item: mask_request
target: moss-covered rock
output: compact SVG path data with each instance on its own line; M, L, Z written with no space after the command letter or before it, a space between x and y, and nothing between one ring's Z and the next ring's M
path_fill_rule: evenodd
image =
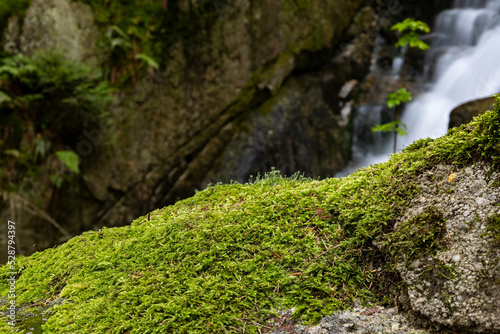
M416 186L417 179L440 164L459 167L481 162L493 173L498 173L500 158L500 106L469 124L451 131L443 138L418 141L385 163L363 169L346 178L317 181L303 179L297 174L290 178L282 178L277 171L246 184L218 185L199 192L194 196L135 220L130 226L87 232L59 247L17 259L13 269L6 265L0 269L2 297L8 295L12 275L15 282L16 302L24 311L16 316L26 322L37 306L52 305L42 316L49 319L41 326L46 333L82 333L227 332L244 330L255 333L265 326L270 316L278 309L294 308L294 318L313 323L333 310L349 306L354 298L367 302L389 301L402 290L411 295L413 286L400 288L390 261L386 264L383 254L373 244L389 236L399 242L399 250L410 255L409 260L419 258L419 254L432 257L445 249L434 244L443 238L442 218L450 220L462 213L436 206L409 218L418 224L415 231L440 230L438 237L426 232L398 236L393 233L407 233L410 227L397 221L404 221L409 206L428 192ZM498 323L485 324L472 317L469 326L451 321L445 325L471 331L475 328L498 330ZM483 283L476 286L478 293L489 292L496 283L485 274ZM499 301L492 299L493 306L484 307L476 303L476 309L495 310ZM433 251L426 250L425 236L429 236ZM454 238L454 231L449 231L453 242L464 244L462 240ZM1 304L5 312L8 304L7 298ZM452 182L455 177L435 182ZM452 279L445 275L444 285ZM481 270L490 268L483 262ZM476 201L477 205L485 205L484 201ZM456 291L450 290L452 300ZM391 252L384 255L391 260Z
M495 241L494 222L499 210L500 190L492 185L500 175L497 171L492 171L488 165L477 163L470 167L439 165L418 176L415 183L421 190L419 195L413 198L406 213L397 223L393 233L388 234L384 245L392 250L399 251L391 257L408 288L407 297L402 299L410 309L445 328L448 327L459 332L491 333L500 331L499 295L500 271L500 246ZM398 237L390 237L394 233Z

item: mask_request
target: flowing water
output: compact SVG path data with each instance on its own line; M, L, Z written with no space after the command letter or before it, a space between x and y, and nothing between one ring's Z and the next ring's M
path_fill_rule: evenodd
M445 134L448 128L449 116L453 108L465 102L493 95L500 92L500 0L456 0L454 8L441 12L437 18L434 28L434 32L437 37L432 44L428 53L427 62L431 68L426 71L432 74L429 89L406 106L401 119L408 127L409 135L398 138L398 150L421 138L436 138ZM353 162L337 176L343 176L358 168L387 160L393 149L392 138L387 138L387 141L362 156L357 153L356 146L353 152ZM360 112L360 117L366 117L366 112L363 108ZM395 67L399 67L400 60L396 60Z

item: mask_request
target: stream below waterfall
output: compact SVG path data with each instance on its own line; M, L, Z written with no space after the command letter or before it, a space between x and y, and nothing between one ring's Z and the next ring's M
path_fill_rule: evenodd
M453 8L441 12L436 19L433 31L435 37L426 58L426 73L432 73L427 81L424 92L406 105L401 120L408 126L408 136L398 136L398 151L419 138L437 138L447 133L450 113L454 108L463 103L500 93L500 0L456 0ZM385 136L384 140L371 144L367 147L358 147L362 145L354 137L353 159L345 169L336 176L344 176L362 167L386 161L393 152L393 136ZM373 126L380 123L380 104L370 106L361 106L356 117L373 120ZM393 68L401 68L401 58L395 58ZM356 132L356 118L355 121L355 137L360 134Z

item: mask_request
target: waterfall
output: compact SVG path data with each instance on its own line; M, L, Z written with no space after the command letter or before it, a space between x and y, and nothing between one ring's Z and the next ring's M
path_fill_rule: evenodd
M445 10L438 15L434 28L434 33L438 36L432 44L428 54L427 62L435 66L429 87L426 92L407 104L401 119L408 127L408 136L398 136L398 151L419 138L438 138L447 132L450 112L457 106L465 102L493 95L500 92L500 0L456 0L453 9ZM392 143L389 138L384 144L384 153L371 152L351 164L336 176L344 176L358 168L372 164L386 161L392 152Z

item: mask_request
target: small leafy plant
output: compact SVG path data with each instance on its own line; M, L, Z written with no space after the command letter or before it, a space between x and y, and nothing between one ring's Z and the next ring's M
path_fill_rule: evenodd
M412 48L417 48L421 50L425 50L429 49L429 45L419 39L421 34L430 32L429 26L425 23L412 18L408 18L401 22L396 24L391 27L391 30L397 30L401 35L395 45L396 48L409 46L410 50L406 53L405 66L401 88L396 91L389 94L386 103L389 108L396 108L396 120L373 127L371 131L394 132L394 142L393 151L396 152L397 144L397 135L408 135L406 124L402 123L400 119L403 103L409 102L412 98L411 92L406 89L406 80L408 61L408 55Z
M0 202L0 207L13 199L32 205L32 211L37 210L47 216L43 198L50 196L65 184L69 184L79 176L79 156L67 147L74 147L81 132L87 128L110 122L107 109L114 98L109 83L101 79L101 74L86 66L65 60L60 53L46 53L29 57L18 55L0 58L0 195L4 202Z

